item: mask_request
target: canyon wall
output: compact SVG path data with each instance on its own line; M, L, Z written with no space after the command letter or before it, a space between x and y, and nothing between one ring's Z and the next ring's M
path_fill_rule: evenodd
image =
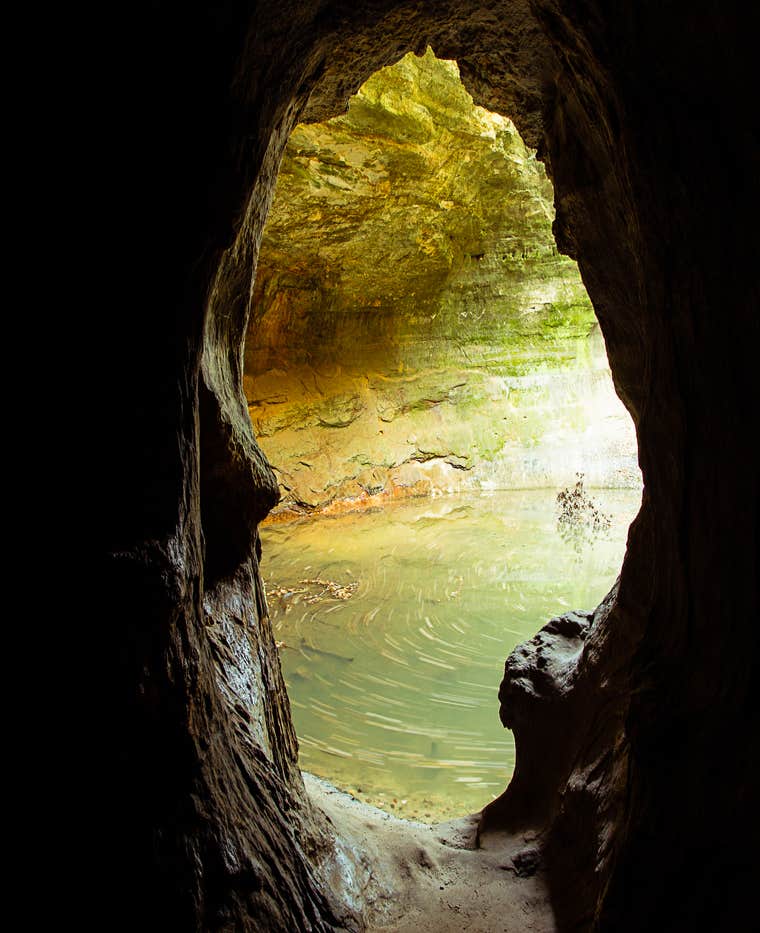
M754 820L758 767L758 474L751 421L759 403L754 369L760 297L754 272L758 191L754 32L742 5L640 3L613 9L594 0L459 0L431 5L393 0L295 3L153 6L150 17L125 13L91 75L112 101L96 122L104 193L117 187L119 216L92 245L115 306L106 319L110 418L98 422L98 462L108 480L103 574L107 594L88 633L108 660L109 684L99 701L112 721L91 740L107 764L97 775L110 797L98 847L114 929L327 930L358 923L320 866L334 836L307 805L296 763L287 703L258 577L257 524L278 499L277 481L255 443L243 389L242 352L258 249L286 141L296 123L334 118L371 73L415 49L455 60L477 104L511 117L528 146L537 149L555 186L557 246L577 260L601 326L615 384L636 424L645 491L614 600L572 637L575 660L555 686L549 678L522 679L529 720L541 724L517 741L562 742L531 817L540 822L561 929L741 930L756 911L753 882L758 872ZM507 799L492 813L497 826L519 819ZM114 289L115 256L137 256ZM541 644L565 637L556 624Z
M613 389L603 339L575 262L558 254L552 233L553 191L542 164L524 144L511 121L476 106L462 84L456 63L438 60L429 48L422 57L411 54L373 75L349 101L347 113L320 124L299 124L289 138L262 240L245 349L245 389L256 438L276 472L281 492L279 515L461 490L568 485L580 471L593 486L632 486L640 484L633 424Z

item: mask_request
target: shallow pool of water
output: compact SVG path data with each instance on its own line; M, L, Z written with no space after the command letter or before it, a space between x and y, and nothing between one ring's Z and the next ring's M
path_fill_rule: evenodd
M638 490L592 490L593 499L610 518L610 528L602 533L559 533L554 492L546 489L398 503L378 511L263 527L263 574L300 747L301 767L372 803L411 818L433 821L478 810L504 789L514 767L514 741L499 722L497 694L505 658L517 644L531 637L548 619L569 609L593 609L613 585L622 563L628 527L641 504Z

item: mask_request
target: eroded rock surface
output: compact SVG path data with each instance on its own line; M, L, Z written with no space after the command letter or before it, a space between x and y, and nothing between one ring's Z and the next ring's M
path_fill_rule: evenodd
M568 774L577 744L577 732L583 725L576 707L574 694L581 657L589 631L606 620L617 596L617 584L595 612L573 611L551 619L533 638L515 648L505 662L504 675L499 690L499 717L504 727L513 731L516 744L516 768L510 784L501 797L486 807L481 820L480 833L484 835L494 828L516 831L527 828L539 829L549 824L557 803L557 774Z
M342 113L350 96L374 71L426 46L458 62L466 85L480 105L511 116L528 146L538 148L555 185L559 247L579 262L604 335L615 383L636 424L645 490L642 512L632 528L615 606L586 636L572 689L574 744L570 771L556 771L543 862L562 929L736 931L756 914L757 849L753 824L758 776L758 476L752 420L757 409L758 283L755 271L758 198L755 32L744 4L579 3L572 0L332 3L271 3L152 6L150 18L126 12L89 77L117 101L95 120L108 176L100 190L110 192L118 178L118 223L103 209L103 235L91 238L114 306L106 317L110 417L97 424L99 466L108 482L105 582L108 592L86 634L102 648L111 692L96 698L113 715L111 728L92 737L110 764L101 776L110 796L97 858L108 870L109 914L95 921L121 929L242 930L335 929L349 922L329 900L317 853L329 851L329 834L309 807L286 739L289 718L255 569L255 523L276 501L276 485L253 440L243 387L242 352L258 246L287 136L299 120L323 120ZM244 625L255 663L239 665L250 685L225 691L235 669L215 656L209 626ZM232 695L259 697L272 754L244 726ZM114 262L135 257L114 288ZM225 518L234 520L235 535L224 537ZM242 631L221 646L233 652Z
M320 124L299 124L291 135L280 170L274 201L264 230L246 344L244 383L255 434L278 474L284 512L460 490L564 485L581 471L593 485L638 485L634 429L612 386L603 340L575 262L557 253L552 232L553 192L544 169L508 119L476 106L460 80L456 62L437 60L430 49L421 58L411 54L372 76L349 101L347 113Z

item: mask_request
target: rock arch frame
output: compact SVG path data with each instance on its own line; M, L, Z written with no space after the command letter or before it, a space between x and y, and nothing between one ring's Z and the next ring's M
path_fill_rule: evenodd
M594 2L313 2L276 6L230 2L176 15L164 6L136 30L145 53L128 91L138 105L134 125L152 145L125 184L133 213L154 220L141 237L142 259L129 327L116 350L115 370L127 375L139 358L143 378L122 399L115 478L124 494L114 508L106 581L116 594L109 624L119 641L115 788L125 804L114 828L116 877L145 894L134 909L165 929L329 929L349 920L327 892L316 855L329 835L304 798L296 765L295 742L258 576L256 526L276 498L276 486L251 433L242 391L242 343L258 244L284 144L295 121L333 116L372 71L426 45L459 63L464 82L479 104L512 117L527 144L537 147L555 183L558 246L577 259L601 324L617 389L635 420L646 490L642 512L632 528L618 593L599 612L572 666L520 696L503 688L505 715L515 720L521 774L489 816L495 826L529 821L542 827L562 928L729 929L740 925L757 865L744 824L757 779L758 723L750 701L757 689L757 476L747 421L758 400L752 375L759 287L753 277L753 213L757 205L757 129L752 120L749 40L736 6L636 4L635 10L610 13ZM539 781L532 767L536 745L552 750ZM724 171L714 171L716 139ZM734 235L723 232L727 209Z

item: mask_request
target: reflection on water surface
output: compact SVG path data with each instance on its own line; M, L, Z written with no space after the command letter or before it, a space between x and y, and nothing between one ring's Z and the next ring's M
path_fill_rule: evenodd
M612 586L621 566L628 527L641 502L638 490L593 490L594 499L611 518L611 527L599 535L571 537L558 533L555 493L547 489L399 503L378 511L262 528L263 566L272 617L300 745L300 766L370 802L411 818L433 821L478 810L503 790L514 766L514 739L499 723L497 693L505 658L518 643L532 636L549 618L573 608L592 609Z

